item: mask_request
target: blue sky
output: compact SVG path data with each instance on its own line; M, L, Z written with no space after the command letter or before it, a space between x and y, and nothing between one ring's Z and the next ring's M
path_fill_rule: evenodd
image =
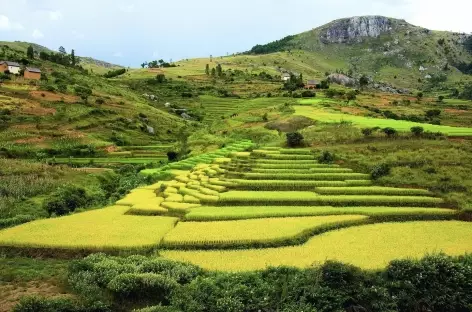
M472 32L472 25L469 21L472 8L472 0L449 0L445 6L444 1L428 0L328 0L239 0L235 1L213 0L175 0L171 1L149 0L124 1L118 0L0 0L0 40L12 41L17 40L34 42L57 50L62 44L69 52L73 47L78 55L88 56L118 64L135 67L143 62L162 58L167 61L212 55L220 55L248 50L254 45L279 39L287 35L299 33L316 27L338 18L362 15L382 15L404 19L411 23L433 29Z

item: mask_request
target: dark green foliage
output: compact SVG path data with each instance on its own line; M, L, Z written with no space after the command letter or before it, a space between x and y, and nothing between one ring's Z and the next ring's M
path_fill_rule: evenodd
M372 168L371 175L372 179L376 180L380 178L389 174L391 170L391 166L388 164L384 163L376 165L373 169Z
M438 97L438 102L444 102L442 101L446 98L445 97L441 95L439 96Z
M143 256L112 257L101 254L94 254L82 260L73 261L69 271L69 281L71 285L86 302L88 306L105 307L108 300L111 311L121 308L123 303L129 304L138 299L138 304L147 303L151 307L136 311L144 312L181 311L185 312L214 311L220 312L233 311L302 311L306 312L369 311L401 312L418 311L468 311L472 301L472 256L452 257L441 255L428 256L421 260L396 260L391 262L385 270L379 272L365 271L353 266L333 261L328 261L320 267L300 269L286 267L270 268L261 271L241 273L206 273L194 266L161 259L150 259ZM181 280L182 272L192 272ZM82 311L71 305L69 311ZM51 304L48 299L40 299L46 304ZM23 309L15 311L44 311ZM165 305L154 306L160 302ZM109 294L115 294L110 299Z
M361 89L368 85L369 81L368 77L366 75L362 75L359 80L359 84L361 88Z
M305 98L309 98L316 97L316 93L310 90L304 90L303 92L302 90L301 96Z
M431 110L427 110L425 113L426 117L428 118L432 118L439 117L441 113L441 110L437 109L433 109Z
M367 137L371 136L373 132L373 129L371 128L363 128L361 131L364 136Z
M22 298L19 304L14 308L13 312L109 312L113 311L107 305L100 302L96 302L92 304L84 305L68 297L44 298L36 296L28 296Z
M418 101L422 101L421 100L423 97L423 92L418 92L416 96Z
M356 98L356 91L352 90L348 92L347 92L345 96L346 96L346 99L348 103L352 100L355 100Z
M100 105L105 103L105 100L101 98L97 98L95 102L96 104Z
M72 185L68 185L61 187L56 191L47 199L44 201L43 206L50 216L54 214L58 216L64 215L74 211L78 208L83 208L89 206L91 199L87 195L85 189Z
M334 154L328 151L323 151L319 157L318 158L318 162L326 164L334 162L335 158L336 158Z
M286 136L286 142L288 147L298 147L303 146L304 142L304 138L302 134L298 132L293 132L291 133L287 133Z
M32 46L30 44L27 49L27 56L29 59L33 59L34 57L34 50Z
M416 136L421 136L422 133L423 135L424 129L424 128L419 126L415 126L410 129L413 135L414 134Z
M467 51L472 54L472 35L469 35L465 41L464 42L464 46Z
M166 82L166 79L164 74L157 74L155 78L155 79L157 82L158 83L162 83Z
M388 136L386 137L392 137L396 135L397 134L397 130L393 128L389 127L387 127L381 130Z
M178 155L180 155L176 152L174 151L171 151L167 152L168 161L170 162L177 161L178 159Z
M297 36L288 36L279 40L263 45L257 45L252 48L249 52L249 53L254 54L264 54L282 51L285 50L289 47L290 41L296 37Z
M172 291L178 287L178 283L170 277L164 275L151 273L124 273L116 276L108 283L107 288L114 296L116 298L120 300L131 299L144 299L152 297L155 302L168 302L169 296Z
M262 117L262 121L267 122L268 122L268 115L269 114L265 113L264 114Z
M294 91L296 90L304 87L304 84L302 75L298 76L295 75L291 73L290 75L290 79L284 83L284 90L290 91Z
M461 99L472 100L472 83L466 84L463 90L460 94L459 96Z
M109 71L105 74L104 75L105 78L111 78L119 76L127 72L125 68L120 68L122 69L118 69Z
M216 67L216 75L219 77L221 77L223 73L222 67L221 64L218 64Z
M154 178L155 177L147 178L138 173L145 167L141 165L135 165L127 164L119 168L116 173L114 172L106 172L96 177L98 179L105 198L110 202L114 202L125 195L131 190L139 186L148 182L153 182ZM153 179L149 181L145 179Z
M88 87L79 85L74 86L74 88L76 95L77 95L85 102L87 102L88 98L88 97L92 95L92 89Z
M210 75L210 71L209 64L206 64L205 71L205 73L208 77Z

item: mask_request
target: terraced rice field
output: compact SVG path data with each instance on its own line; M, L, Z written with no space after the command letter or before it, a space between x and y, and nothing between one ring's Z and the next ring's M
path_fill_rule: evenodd
M118 206L55 219L41 220L0 231L0 246L48 248L80 248L98 250L161 248L160 254L168 258L195 263L209 269L234 271L258 269L271 265L291 265L303 267L331 258L368 268L379 268L396 258L419 257L428 252L445 252L454 255L472 251L470 240L472 229L470 223L457 221L458 211L448 208L444 200L425 189L385 187L375 186L369 175L333 164L321 164L316 161L317 156L307 149L292 149L270 148L246 152L253 144L248 141L242 141L215 152L172 164L165 169L175 169L179 174L172 180L138 188L116 203ZM142 174L158 173L163 168L147 170Z
M321 108L306 106L294 106L295 110L295 114L303 116L324 122L335 122L337 123L343 121L351 122L356 126L363 128L381 127L379 128L392 127L399 131L409 132L412 127L418 126L423 127L425 131L440 132L449 136L472 136L472 128L462 127L456 127L437 125L400 120L386 119L368 117L345 114L331 111Z

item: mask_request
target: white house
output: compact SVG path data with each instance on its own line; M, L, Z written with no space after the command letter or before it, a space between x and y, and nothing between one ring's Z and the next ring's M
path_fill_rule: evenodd
M286 81L290 80L290 74L288 73L282 73L281 78L282 81Z
M4 72L8 70L10 73L15 74L19 74L20 68L20 64L19 64L15 62L5 61L1 61L0 64L0 72Z

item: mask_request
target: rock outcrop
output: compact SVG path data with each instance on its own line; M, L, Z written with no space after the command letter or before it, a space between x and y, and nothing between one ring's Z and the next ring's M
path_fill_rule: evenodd
M332 73L334 74L330 74L327 78L330 82L345 86L351 87L355 86L357 81L353 78L351 78L345 75L337 73Z
M325 43L345 43L360 42L367 37L377 37L383 33L388 32L392 29L392 20L386 17L380 16L362 16L360 17L356 17L341 19L328 24L326 28L322 30L320 37L321 41Z

